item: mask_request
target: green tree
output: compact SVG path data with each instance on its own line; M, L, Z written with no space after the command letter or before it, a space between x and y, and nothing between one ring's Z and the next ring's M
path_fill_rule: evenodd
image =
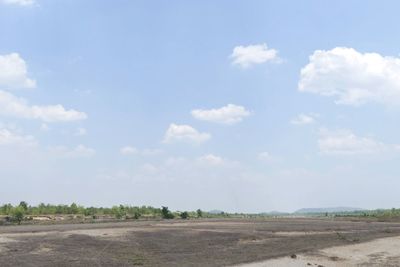
M167 219L173 219L174 217L174 216L168 208L169 207L166 207L162 206L162 211L161 209L162 217L162 218Z
M70 210L69 208L71 214L77 214L79 210L77 205L76 203L72 203L70 206Z
M22 224L21 223L24 218L24 211L23 207L19 206L18 206L14 208L13 207L12 214L12 218L14 222L15 220L18 224Z
M180 214L181 219L188 219L189 217L189 213L186 211L185 211L181 213Z
M113 206L112 209L112 214L118 219L122 219L122 217L126 215L125 211L122 205L121 206ZM122 206L122 209L121 207Z
M23 208L25 212L28 210L28 206L27 202L23 201L21 201L19 205L19 206Z
M134 219L139 219L141 217L141 213L139 211L135 211L134 214Z
M197 212L197 217L199 218L203 217L203 213L201 209L197 209L196 214Z

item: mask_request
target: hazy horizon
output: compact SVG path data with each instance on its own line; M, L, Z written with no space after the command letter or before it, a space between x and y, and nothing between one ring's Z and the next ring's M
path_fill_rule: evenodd
M230 212L266 212L274 210L288 212L303 208L338 207L343 206L370 209L400 207L399 189L400 131L398 120L400 112L400 37L397 33L399 2L392 1L337 1L329 4L319 1L127 1L106 1L0 0L0 203L18 203L23 200L29 203L69 204L73 202L89 206L109 206L117 204L167 206L174 210L218 209Z

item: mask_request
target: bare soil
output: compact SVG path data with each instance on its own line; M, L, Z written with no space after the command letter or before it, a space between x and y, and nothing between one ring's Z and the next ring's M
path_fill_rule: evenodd
M267 266L265 260L284 258L293 261L297 259L300 266L305 266L310 255L321 255L325 248L362 245L366 242L380 238L400 236L400 223L392 222L388 223L382 222L340 220L311 218L272 218L270 219L236 219L145 221L81 224L39 225L5 226L0 227L0 266L228 266L259 262L264 264L255 266ZM396 255L391 255L390 260L400 265ZM339 256L332 256L331 261L337 260ZM354 251L366 249L362 246ZM378 258L379 251L373 250ZM384 240L378 244L386 244ZM300 259L305 259L303 265Z

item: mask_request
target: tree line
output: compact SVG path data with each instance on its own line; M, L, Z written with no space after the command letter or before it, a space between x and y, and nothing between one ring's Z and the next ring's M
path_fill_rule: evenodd
M173 219L176 218L186 219L190 218L211 217L215 217L214 214L209 214L199 209L196 211L171 212L167 207L156 208L151 206L140 206L120 205L114 206L110 208L106 207L86 207L73 203L70 205L55 205L42 203L36 206L28 205L26 201L21 201L19 205L5 204L0 207L0 215L5 216L7 220L14 222L21 223L24 219L31 218L34 216L59 215L72 215L89 216L95 219L100 216L107 216L114 217L117 219L138 219L142 217L153 218Z

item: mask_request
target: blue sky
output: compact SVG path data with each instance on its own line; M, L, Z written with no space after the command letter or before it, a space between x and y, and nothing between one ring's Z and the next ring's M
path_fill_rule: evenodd
M388 0L384 5L376 1L336 1L330 4L319 1L178 1L88 1L0 0L0 199L0 203L24 201L31 203L78 203L97 206L119 204L166 206L179 210L200 208L242 212L258 212L272 210L292 211L302 207L353 206L365 208L400 207L397 189L400 185L398 165L400 149L398 118L400 101L400 68L397 2Z

